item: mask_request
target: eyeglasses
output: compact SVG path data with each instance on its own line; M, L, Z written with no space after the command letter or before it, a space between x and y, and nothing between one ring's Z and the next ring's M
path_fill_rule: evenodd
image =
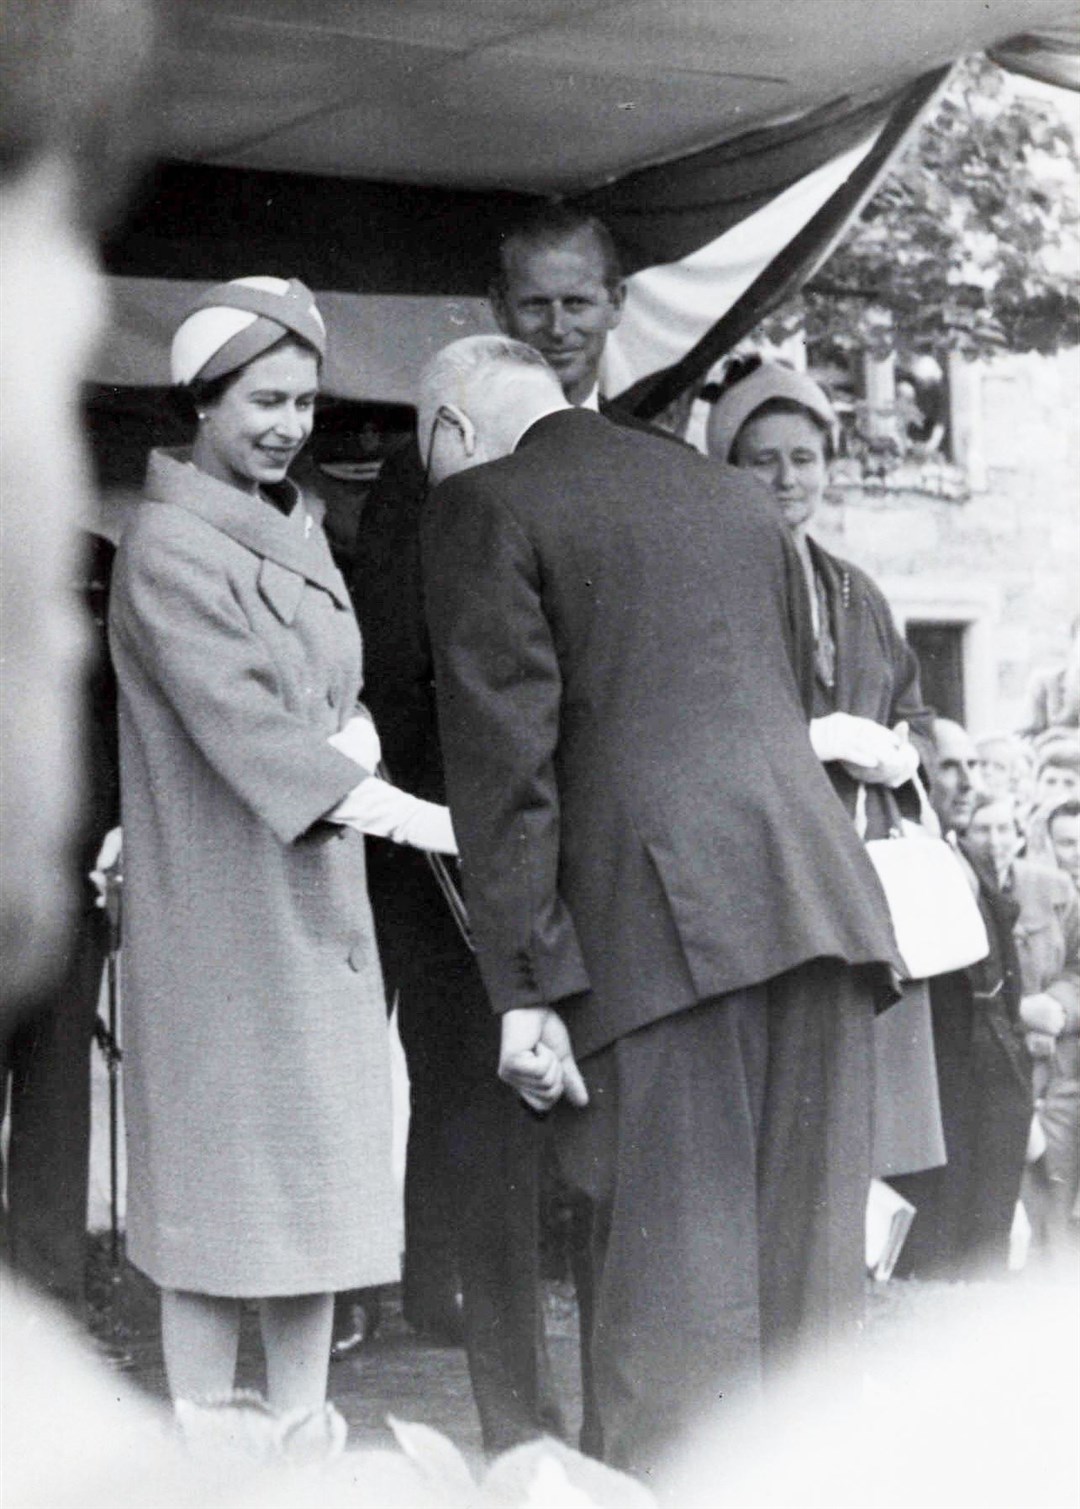
M436 433L440 422L446 421L458 428L458 422L447 406L441 405L435 410L424 454L423 502L426 502L432 490L431 467Z

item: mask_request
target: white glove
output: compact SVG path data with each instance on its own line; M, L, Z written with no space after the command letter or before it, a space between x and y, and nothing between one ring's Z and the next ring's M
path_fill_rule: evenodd
M328 743L368 772L375 773L381 761L381 743L373 721L367 714L359 714L351 717L341 731L328 739Z
M918 754L908 741L904 727L895 732L872 720L840 712L810 721L809 734L814 752L823 763L841 762L854 778L868 783L898 786L911 779L918 767Z
M1024 1026L1033 1032L1044 1033L1056 1038L1064 1028L1066 1021L1066 1012L1064 1006L1054 997L1045 993L1038 993L1022 997L1019 1009L1020 1018Z
M364 834L391 839L397 843L425 850L456 856L458 851L448 808L416 797L373 775L358 783L327 816L326 820L349 826Z
M901 741L896 754L892 760L881 764L880 783L894 789L912 780L917 773L919 765L919 756L915 746L905 741Z

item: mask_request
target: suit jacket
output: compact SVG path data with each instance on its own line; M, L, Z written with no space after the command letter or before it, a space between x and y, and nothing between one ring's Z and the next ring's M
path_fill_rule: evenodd
M380 734L385 761L395 781L405 789L438 803L447 799L438 731L433 663L424 609L420 543L420 516L425 497L425 468L414 436L389 454L362 508L348 584L364 639L364 696ZM382 840L368 839L369 886L389 995L411 970L451 965L467 955L423 854ZM601 410L617 424L659 435L664 434L616 406L601 402Z
M895 962L892 930L876 876L808 741L812 666L807 602L795 553L771 502L753 479L659 438L617 427L595 413L567 409L547 416L527 431L514 455L452 477L433 495L422 522L425 594L435 660L442 745L482 974L496 1010L564 1001L577 1052L586 1054L645 1024L706 998L766 980L819 956L861 964Z

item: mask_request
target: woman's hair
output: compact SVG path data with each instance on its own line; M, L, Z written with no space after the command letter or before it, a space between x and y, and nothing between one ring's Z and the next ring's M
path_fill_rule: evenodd
M584 232L593 237L603 263L603 281L609 292L617 291L623 279L619 256L610 230L601 219L578 208L558 201L550 201L531 209L511 223L499 241L492 287L498 296L505 296L508 288L509 258L512 247L524 247L532 250L562 247L565 242Z
M197 377L190 383L173 387L170 392L174 409L183 421L196 425L201 412L217 404L250 363L250 361L231 371L209 380L201 380ZM312 344L293 332L288 331L272 346L260 353L259 359L285 347L290 346L315 356L317 369L321 370L322 359L320 354Z
M740 438L747 426L755 420L774 414L794 414L808 419L822 438L825 460L831 462L835 455L832 433L821 417L806 406L788 398L776 397L767 400L752 411L738 431L732 444L731 455L737 457ZM719 383L709 385L705 391L714 403L765 365L763 358L758 353L749 353L729 359Z
M1052 834L1053 823L1059 818L1080 816L1080 798L1070 797L1060 802L1047 813L1046 820L1047 833Z
M1080 776L1080 751L1073 742L1059 738L1058 742L1051 743L1043 747L1038 756L1036 775L1041 776L1047 768L1057 768Z

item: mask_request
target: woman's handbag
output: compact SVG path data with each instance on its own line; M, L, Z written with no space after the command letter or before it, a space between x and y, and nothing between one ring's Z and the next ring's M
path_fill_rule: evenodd
M916 823L899 817L888 838L866 841L866 851L878 875L888 903L899 952L909 979L924 979L962 969L987 957L990 944L977 900L959 857L939 835L939 826L922 785L917 778L913 782L918 792L923 822ZM866 828L866 790L860 785L855 812L855 827L862 837Z

